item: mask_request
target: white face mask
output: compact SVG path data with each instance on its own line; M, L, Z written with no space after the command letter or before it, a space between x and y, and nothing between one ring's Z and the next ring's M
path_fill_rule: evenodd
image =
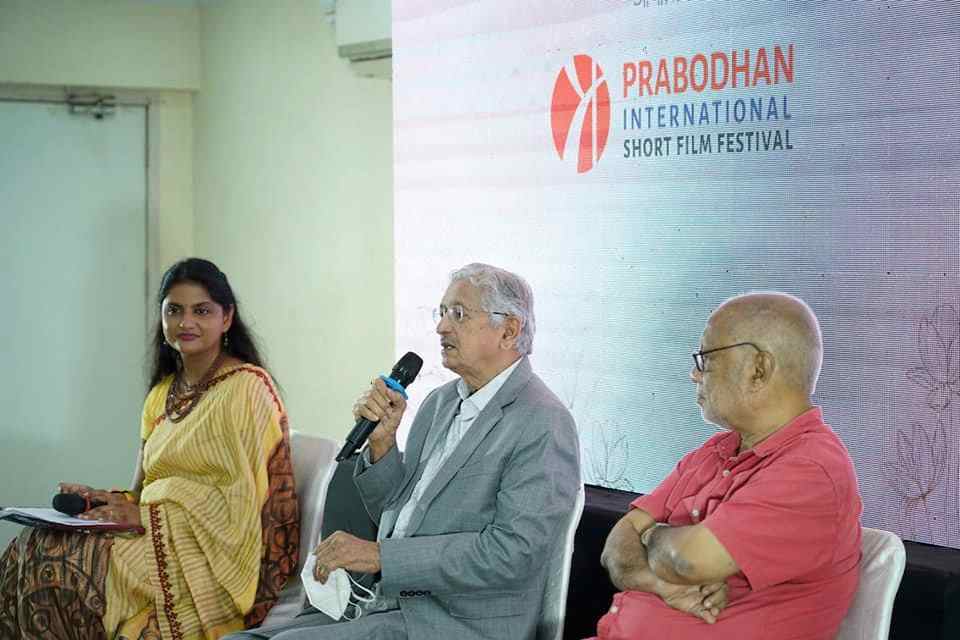
M328 575L326 583L321 583L314 578L314 571L316 564L316 555L309 555L301 573L301 580L309 602L314 607L334 620L355 620L362 615L361 605L375 601L375 593L358 583L343 569L336 569ZM356 593L351 587L356 587Z

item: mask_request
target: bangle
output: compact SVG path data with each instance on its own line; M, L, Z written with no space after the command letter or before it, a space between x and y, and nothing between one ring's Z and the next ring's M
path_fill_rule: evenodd
M137 499L135 495L131 492L126 490L111 490L110 493L115 494L122 494L127 501L132 503L136 503Z

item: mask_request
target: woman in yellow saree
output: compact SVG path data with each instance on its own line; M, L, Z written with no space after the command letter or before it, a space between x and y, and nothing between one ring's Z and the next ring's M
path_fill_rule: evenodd
M154 339L154 362L150 387L142 412L141 445L132 492L101 492L82 485L62 484L61 489L107 503L80 516L142 526L144 535L81 534L27 529L10 545L0 561L0 638L89 639L212 639L260 623L298 563L299 531L286 414L271 377L262 366L258 350L237 311L237 303L225 275L209 261L193 258L176 263L164 276L159 296L161 316Z

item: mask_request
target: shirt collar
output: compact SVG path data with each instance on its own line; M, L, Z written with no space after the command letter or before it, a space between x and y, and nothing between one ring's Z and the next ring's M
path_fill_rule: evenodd
M752 453L760 457L764 457L776 451L795 437L812 430L823 423L821 408L815 406L798 416L765 440L741 455ZM741 441L741 434L731 431L719 438L714 445L719 455L724 459L738 456L738 451Z
M465 381L461 377L457 383L457 391L461 399L461 412L465 413L467 417L472 417L480 413L499 390L519 364L523 358L521 357L471 395Z
M740 434L731 431L721 435L716 441L714 447L722 459L726 459L731 458L737 455L737 451L740 443Z
M815 406L796 417L772 435L752 449L756 455L763 457L771 454L796 437L810 431L823 424L822 411L820 407Z

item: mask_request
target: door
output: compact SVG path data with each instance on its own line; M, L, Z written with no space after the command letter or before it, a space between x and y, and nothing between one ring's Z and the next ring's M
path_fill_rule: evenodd
M0 315L0 438L3 453L0 468L0 506L48 506L58 480L80 482L100 487L127 486L131 478L138 444L140 407L145 394L146 296L146 107L117 107L115 115L100 119L70 114L64 104L0 102ZM0 542L5 543L20 527L0 522Z

